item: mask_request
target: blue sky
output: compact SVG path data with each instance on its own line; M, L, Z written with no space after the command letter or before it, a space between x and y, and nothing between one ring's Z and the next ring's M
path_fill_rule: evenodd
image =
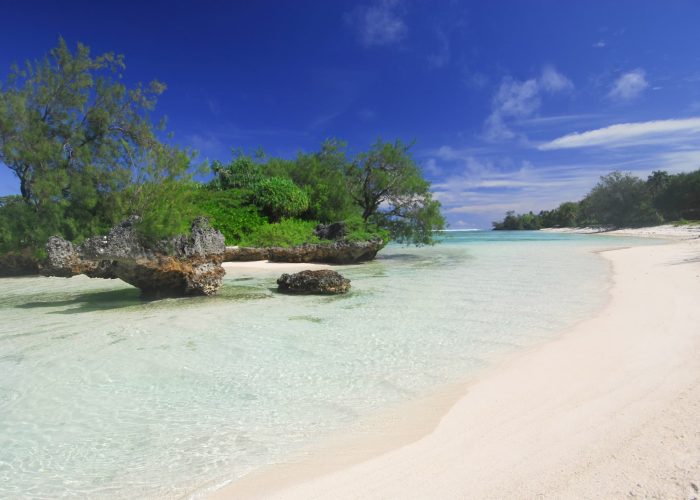
M292 157L299 151L314 151L324 139L334 137L348 141L350 153L367 149L377 138L415 140L412 152L431 181L452 228L487 227L507 210L542 210L585 195L601 175L617 169L645 176L652 170L685 171L700 168L700 3L688 1L504 1L482 2L386 0L351 2L336 1L144 2L39 2L4 0L2 6L3 28L0 32L0 80L4 79L12 63L41 57L63 36L72 47L79 40L98 53L112 51L126 55L126 82L161 80L169 86L158 106L178 144L199 150L202 158L227 160L233 147L251 152L261 146L271 154ZM0 172L0 195L18 192L17 182L4 167Z

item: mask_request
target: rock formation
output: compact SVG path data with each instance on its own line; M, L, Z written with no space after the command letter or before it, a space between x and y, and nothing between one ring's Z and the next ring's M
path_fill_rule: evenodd
M306 244L293 247L243 247L227 246L225 252L223 262L235 262L265 260L276 262L309 263L309 262L322 263L349 264L367 261L374 259L378 251L382 249L385 243L380 240L375 240L355 242L341 241L330 243Z
M11 252L0 255L0 277L8 277L34 275L38 274L39 270L39 260L28 251L21 252Z
M68 277L78 274L85 274L91 277L118 278L141 289L144 296L157 298L167 296L212 295L220 288L225 272L221 265L225 248L223 235L211 227L206 219L198 218L193 222L190 236L181 235L151 244L144 243L136 231L137 217L133 217L113 228L108 235L90 238L77 247L58 237L52 237L47 244L48 259L43 274Z
M328 270L306 270L292 274L283 274L277 281L279 290L287 293L304 294L343 294L348 292L350 288L350 280L345 278L336 271Z
M224 253L224 262L244 262L251 261L268 260L269 252L268 248L260 247L249 247L227 246Z
M349 264L367 261L374 259L378 251L385 247L385 242L380 239L365 241L346 241L347 229L345 222L336 222L328 225L318 224L314 231L315 235L324 240L331 240L320 243L309 243L292 247L244 247L230 246L225 249L224 262L267 260L274 262L307 263L312 262L320 263Z
M380 240L360 241L341 241L331 243L309 244L293 247L273 247L268 249L268 260L275 262L305 263L310 262L344 264L348 264L366 261L374 259L378 251L384 246L384 242Z
M345 222L341 221L326 225L327 224L318 224L314 230L314 234L321 239L337 241L342 239L346 236L347 232L347 228Z

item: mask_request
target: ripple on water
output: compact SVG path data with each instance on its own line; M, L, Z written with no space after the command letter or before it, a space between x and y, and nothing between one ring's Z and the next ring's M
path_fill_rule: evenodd
M298 449L392 404L421 396L432 387L461 379L488 364L494 355L536 343L589 313L602 303L607 267L591 252L591 240L528 236L528 240L490 234L449 241L439 246L419 249L388 246L373 263L343 268L342 273L353 281L348 295L328 297L294 296L275 293L274 277L227 277L218 297L144 301L135 289L117 280L34 278L2 280L0 338L0 497L180 497L203 485L240 476L261 465L276 462ZM612 239L594 245L620 246Z

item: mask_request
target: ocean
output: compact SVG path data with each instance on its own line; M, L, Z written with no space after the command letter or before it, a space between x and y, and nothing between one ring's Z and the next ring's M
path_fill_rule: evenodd
M137 290L117 280L95 280L80 276L69 279L38 277L1 279L0 304L0 498L167 498L195 495L287 457L374 416L450 384L467 381L505 355L542 343L604 307L610 276L609 265L594 251L651 241L614 237L526 232L456 231L443 234L437 246L419 248L388 245L374 262L338 269L353 282L350 294L342 296L289 296L275 292L276 273L239 270L228 275L218 297L142 301Z

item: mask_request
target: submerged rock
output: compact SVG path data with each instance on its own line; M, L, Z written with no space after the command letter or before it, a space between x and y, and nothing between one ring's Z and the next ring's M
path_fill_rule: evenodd
M310 294L343 294L348 292L350 288L350 280L343 277L340 273L330 270L306 270L292 274L283 274L277 281L279 290L287 293Z
M67 277L79 274L85 274L91 277L118 278L141 289L143 296L153 297L198 295L212 295L220 288L225 271L221 265L225 248L223 235L211 227L205 218L198 218L192 223L190 236L182 235L148 244L142 241L136 230L137 217L133 217L112 228L108 235L90 238L77 247L58 237L52 237L47 244L48 259L44 274Z

